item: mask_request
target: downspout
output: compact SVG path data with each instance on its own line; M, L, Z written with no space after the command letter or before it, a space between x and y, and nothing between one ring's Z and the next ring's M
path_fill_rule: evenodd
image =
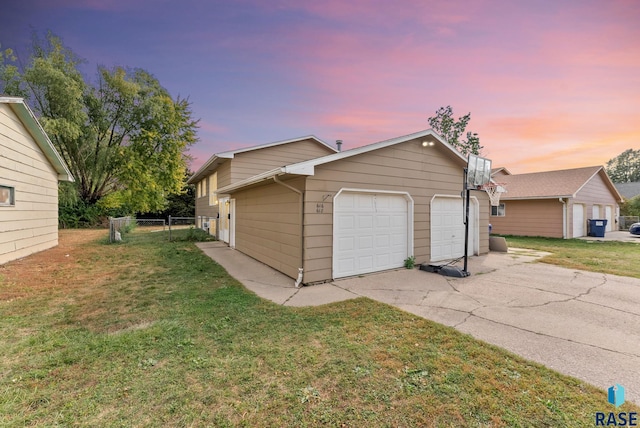
M300 226L300 244L301 248L300 259L300 266L298 269L298 276L294 284L295 288L299 288L301 286L303 279L304 253L304 196L303 192L279 180L277 176L273 176L274 182L287 188L291 190L299 195L300 203L300 212L299 216Z
M567 237L567 204L564 200L563 198L559 198L559 202L563 204L563 223L562 221L563 227L563 236L562 234L563 239L566 239Z

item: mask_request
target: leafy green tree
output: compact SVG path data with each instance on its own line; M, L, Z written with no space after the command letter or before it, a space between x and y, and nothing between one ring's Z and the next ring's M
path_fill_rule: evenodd
M193 119L190 104L186 99L173 99L154 77L145 70L98 67L96 83L87 82L79 70L81 59L61 42L60 38L48 32L45 41L34 37L33 52L28 64L21 71L7 60L0 62L0 91L27 98L38 116L49 136L76 179L75 185L80 201L87 206L99 205L107 209L118 208L130 213L163 210L169 195L181 192L188 159L186 148L196 142L197 121Z
M137 213L136 218L168 218L168 216L177 217L195 217L195 206L196 192L195 185L187 184L187 180L193 175L192 171L187 170L184 177L181 192L167 196L167 203L165 209L159 212Z
M465 133L466 129L471 117L469 113L461 117L456 121L453 117L453 111L451 106L439 108L436 112L436 116L430 117L428 120L430 127L440 135L451 145L466 156L471 153L478 155L483 148L480 144L480 140L476 133L469 131L466 132L466 141L462 137Z
M606 165L606 172L614 183L623 183L640 181L640 149L636 150L628 149L616 157L609 160Z
M620 214L623 216L640 216L640 196L636 196L620 204Z

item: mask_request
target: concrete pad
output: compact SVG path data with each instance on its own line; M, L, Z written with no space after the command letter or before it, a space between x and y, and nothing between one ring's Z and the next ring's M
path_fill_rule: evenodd
M255 293L259 296L283 305L287 301L298 291L294 286L294 280L262 263L242 253L230 248L222 242L216 241L196 244L206 255L210 257L224 268L229 274L240 282L247 288Z
M286 306L302 307L309 306L317 306L356 298L361 296L340 288L330 283L320 284L310 286L306 286L302 287L283 304Z
M400 305L399 308L420 317L428 319L450 327L454 327L465 322L469 316L469 312L451 309L418 305Z
M230 248L225 244L219 241L214 241L195 244L202 250L204 254L210 257L224 268L233 277L258 296L282 305L293 306L313 306L341 301L359 297L357 294L341 289L331 284L323 284L310 287L295 288L295 280L240 252Z
M234 277L261 297L287 306L312 306L336 302L362 296L395 306L408 312L454 328L531 360L604 389L618 382L627 388L627 400L640 405L640 279L567 269L535 262L546 253L510 247L508 254L493 252L483 256L468 258L469 278L454 278L412 269L400 269L337 280L330 283L295 289L294 280L239 252L216 242L198 244L202 251L224 267Z
M504 237L500 237L490 236L489 239L489 251L504 252L504 253L508 252L508 246L505 238Z
M604 389L616 383L620 383L627 388L626 395L626 400L640 405L640 395L637 387L640 383L640 358L626 353L614 352L591 345L583 344L505 325L476 317L470 317L465 323L458 326L458 330L470 334L476 338L504 348L518 355L539 363L564 374L572 376ZM603 392L603 402L606 397Z

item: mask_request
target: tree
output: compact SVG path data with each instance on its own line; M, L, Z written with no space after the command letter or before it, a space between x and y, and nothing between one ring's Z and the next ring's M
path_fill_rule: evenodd
M162 211L157 212L137 213L136 218L168 218L168 216L177 217L195 217L195 209L196 189L194 184L187 184L188 179L193 175L192 171L186 170L182 186L182 190L180 193L172 194L167 197L167 203L165 209Z
M466 156L471 153L478 155L483 148L480 144L479 138L476 133L470 131L466 132L466 140L461 140L461 136L464 135L467 126L470 120L470 112L456 121L453 117L453 111L451 106L439 108L436 112L436 116L430 117L428 120L430 127L439 134L451 145Z
M614 183L618 183L635 182L640 181L640 149L636 150L628 149L616 157L609 160L606 165L606 172Z
M173 98L150 73L141 69L107 68L99 65L95 84L88 83L78 69L82 59L62 44L60 38L49 32L43 41L34 36L33 52L28 64L20 73L16 66L0 62L0 91L27 98L54 144L76 179L75 184L80 200L88 205L100 204L108 208L118 207L131 213L163 210L168 195L181 192L188 159L186 148L196 142L197 121L193 119L190 104L187 99Z
M620 214L624 216L640 216L640 196L636 196L620 204Z

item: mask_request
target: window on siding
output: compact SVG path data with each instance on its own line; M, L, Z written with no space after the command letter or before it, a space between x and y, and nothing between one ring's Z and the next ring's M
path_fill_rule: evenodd
M505 205L506 204L502 203L497 206L491 206L491 216L495 216L504 217L505 215Z
M213 172L215 173L208 177L209 183L209 205L212 206L218 205L217 193L216 193L218 186L217 176L217 172Z
M0 185L0 206L15 206L15 190L13 187L5 186Z

